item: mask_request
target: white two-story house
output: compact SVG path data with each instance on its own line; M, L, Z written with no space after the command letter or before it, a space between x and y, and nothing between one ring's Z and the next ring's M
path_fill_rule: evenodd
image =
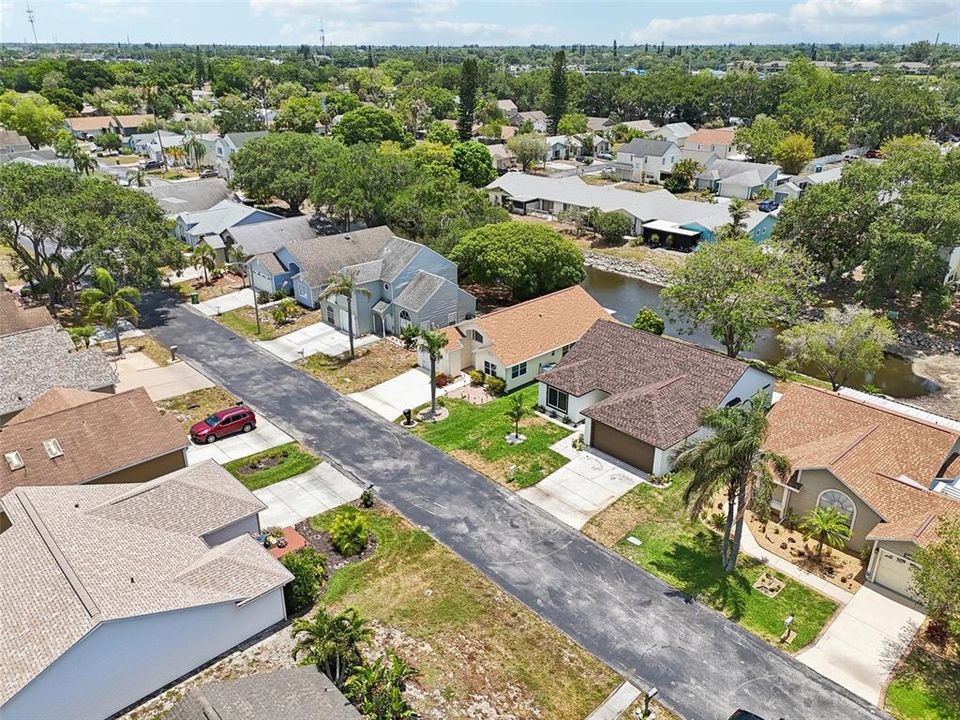
M673 166L683 158L680 147L673 141L636 138L618 148L616 163L621 169L621 177L626 180L630 180L638 182L662 182L663 175L672 173Z

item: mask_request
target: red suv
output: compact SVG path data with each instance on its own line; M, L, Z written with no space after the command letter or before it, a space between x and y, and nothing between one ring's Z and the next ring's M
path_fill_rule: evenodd
M219 411L192 426L190 432L191 439L195 444L212 443L221 438L240 432L249 432L256 427L256 417L254 412L244 405L240 404L230 408Z

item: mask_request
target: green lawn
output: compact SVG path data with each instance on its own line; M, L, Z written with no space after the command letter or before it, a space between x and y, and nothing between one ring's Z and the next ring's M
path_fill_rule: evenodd
M920 647L915 647L899 666L887 691L885 709L900 720L960 720L960 662L935 655Z
M836 603L804 585L770 570L758 561L741 554L737 572L728 575L722 571L719 558L719 537L698 522L691 522L682 504L683 479L676 477L669 490L640 485L592 520L585 529L586 534L613 547L617 551L685 593L716 609L767 641L777 643L783 629L783 621L789 614L795 617L792 628L798 635L786 650L795 651L812 642L837 609ZM786 582L784 589L772 600L754 589L753 584L765 571ZM628 534L641 540L640 547L626 541Z
M483 405L474 405L465 401L446 398L444 402L450 411L449 417L437 423L422 423L412 430L425 440L496 481L513 488L530 487L566 463L567 459L550 449L550 445L570 435L570 431L531 414L521 422L521 433L527 437L526 441L518 445L509 445L504 437L513 431L513 424L505 415L508 408L508 397L504 396ZM521 394L527 407L531 408L537 403L537 385L531 385L514 392ZM508 478L510 464L516 465L516 472L512 483Z
M333 612L352 606L381 629L376 635L385 646L393 648L407 661L419 669L416 709L425 717L474 717L476 707L490 706L484 717L511 717L522 719L581 720L592 712L621 680L616 674L424 532L397 515L379 510L363 510L379 543L373 556L335 571L318 601ZM340 509L310 519L314 529L326 529Z
M305 472L321 462L320 458L305 451L296 441L229 462L224 467L250 490L256 490ZM246 467L265 460L268 467L257 469ZM277 464L269 464L275 460Z
M262 340L270 340L276 338L276 333L267 319L265 311L262 311L261 320L261 334L257 335L257 327L253 310L248 308L241 308L224 312L215 318L225 326L238 334L255 341Z

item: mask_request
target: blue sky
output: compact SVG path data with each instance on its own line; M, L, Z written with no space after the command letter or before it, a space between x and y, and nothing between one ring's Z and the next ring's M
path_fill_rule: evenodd
M943 42L960 43L960 0L793 0L684 2L537 0L490 1L470 0L221 0L213 2L201 0L32 0L39 40L43 42L126 41L240 44L318 44L322 21L328 44L460 44L505 45L593 43L649 43L690 44L792 42L909 42L920 39L933 40L939 30ZM0 41L20 42L31 37L24 0L0 0Z

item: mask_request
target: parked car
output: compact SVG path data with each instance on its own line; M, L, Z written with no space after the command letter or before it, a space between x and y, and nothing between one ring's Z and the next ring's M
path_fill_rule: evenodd
M218 411L192 426L190 432L191 440L196 444L212 443L227 436L242 432L247 433L256 428L256 414L250 409L241 403L232 407Z
M771 212L775 210L779 207L779 203L774 200L765 200L760 202L758 206L760 211L767 212Z
M599 153L595 156L599 159L606 160L608 161L613 160L613 155L609 153Z
M217 171L212 168L204 168L197 174L201 178L212 178L217 177Z
M157 160L148 160L146 161L141 161L140 167L145 170L150 170L159 169L162 167L162 163Z

